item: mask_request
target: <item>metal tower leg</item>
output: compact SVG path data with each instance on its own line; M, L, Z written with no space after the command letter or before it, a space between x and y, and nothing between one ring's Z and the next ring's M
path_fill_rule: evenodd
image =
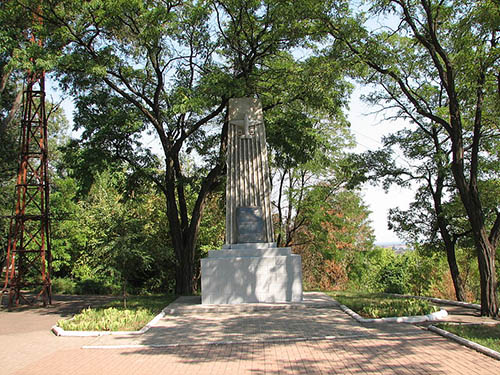
M51 258L49 228L49 204L47 125L45 109L45 90L44 73L38 74L30 73L27 80L27 85L23 95L23 117L21 125L21 145L19 161L19 166L15 191L15 212L11 219L5 270L5 280L2 292L9 294L9 306L17 305L23 300L29 303L41 297L44 305L51 304L51 287L50 274ZM29 299L22 292L27 288L36 290L35 298Z

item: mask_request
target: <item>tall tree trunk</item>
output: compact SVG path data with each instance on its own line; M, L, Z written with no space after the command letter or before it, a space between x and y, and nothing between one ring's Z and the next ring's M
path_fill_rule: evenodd
M13 102L8 114L2 122L0 122L0 137L6 132L11 123L14 119L22 104L23 90L19 89Z
M465 291L463 283L456 260L455 247L453 243L448 245L445 245L446 249L447 259L452 279L455 291L455 296L458 301L466 301Z
M478 190L477 191L476 176L471 174L471 182L468 184L464 174L464 163L463 158L464 152L460 125L457 126L451 134L452 146L453 151L452 172L460 194L461 199L467 214L472 230L477 254L480 278L481 296L481 315L494 317L498 316L499 312L497 293L497 285L495 265L495 248L490 241L487 232Z
M167 202L167 213L174 252L176 256L176 294L183 295L189 295L194 293L196 288L195 282L196 278L195 272L196 268L196 245L202 217L208 195L214 191L221 183L221 177L224 173L227 142L227 133L228 123L226 115L221 133L221 143L219 153L219 158L216 164L203 180L195 203L191 212L191 216L188 223L187 217L183 220L179 218L179 214L185 215L184 211L186 206L186 198L183 194L179 194L180 189L176 189L176 184L182 183L179 169L176 175L175 157L170 159L166 163L165 194ZM179 146L175 154L178 155Z
M481 315L496 317L499 315L499 310L497 292L497 285L495 263L495 248L493 248L486 237L478 236L479 238L475 239L477 249L481 289Z
M436 209L437 214L438 218L438 225L445 247L447 258L447 260L455 290L455 294L457 301L465 301L465 292L463 282L461 278L456 258L455 246L455 242L452 238L448 230L448 225L447 220L443 217L442 206L440 209Z
M175 293L178 295L189 295L193 294L194 288L194 249L185 248L180 251L181 255L177 260L176 269L176 282Z
M436 190L432 193L434 204L434 208L436 215L438 228L444 243L449 267L454 287L456 299L459 301L465 301L465 292L462 279L461 279L459 270L456 259L455 246L455 242L448 229L449 225L444 213L441 200L444 181L444 176L440 175L436 181Z

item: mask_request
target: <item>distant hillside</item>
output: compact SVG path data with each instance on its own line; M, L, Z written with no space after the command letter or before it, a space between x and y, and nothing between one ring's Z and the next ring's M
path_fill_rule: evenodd
M375 243L375 245L384 248L393 249L396 254L400 254L410 250L412 249L406 244L402 242L378 242L380 243Z

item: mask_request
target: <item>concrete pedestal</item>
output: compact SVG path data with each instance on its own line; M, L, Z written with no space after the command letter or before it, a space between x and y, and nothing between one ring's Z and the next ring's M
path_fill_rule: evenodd
M291 253L290 248L278 248L275 243L243 243L239 244L225 245L222 250L209 251L209 256L201 260L201 274L202 304L229 304L267 302L302 302L302 288L301 257Z

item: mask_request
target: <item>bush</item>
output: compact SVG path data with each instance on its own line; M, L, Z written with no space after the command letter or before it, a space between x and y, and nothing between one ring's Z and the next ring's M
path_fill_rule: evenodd
M52 290L53 293L58 294L76 294L76 287L77 285L75 281L69 278L56 278L51 280Z
M89 279L85 279L78 282L75 289L76 294L88 295L92 294L95 295L99 295L112 294L113 288L102 280Z
M378 284L381 290L386 293L406 294L409 289L409 277L408 270L406 266L405 262L395 262L387 265L381 269L378 275Z
M347 283L348 279L345 265L332 259L326 259L322 253L315 251L308 251L308 249L302 246L298 246L294 248L294 252L302 256L302 271L304 287L305 290L339 290L344 289Z
M384 291L385 285L380 284L380 274L384 268L397 261L397 255L390 249L378 247L373 250L360 252L353 258L353 262L349 266L348 270L349 284L348 288L354 290L373 291L371 292Z

